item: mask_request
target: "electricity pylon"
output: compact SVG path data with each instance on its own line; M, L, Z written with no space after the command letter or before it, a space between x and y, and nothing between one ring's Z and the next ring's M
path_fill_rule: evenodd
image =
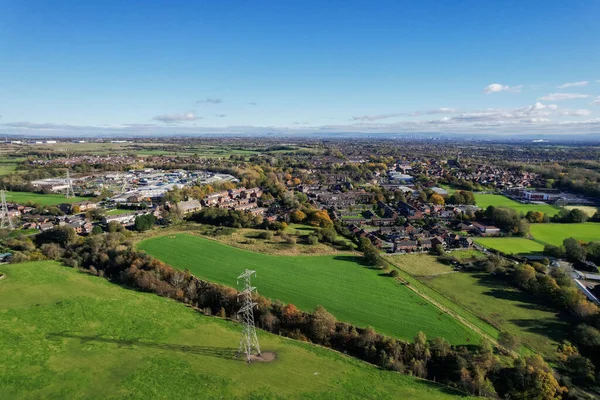
M71 181L69 169L67 169L66 178L67 187L66 198L68 198L75 197L75 196L72 185L72 181Z
M242 297L242 305L238 313L242 315L243 323L243 329L240 340L237 356L245 355L248 363L250 363L252 356L252 351L255 350L260 357L261 352L256 333L253 310L257 303L252 301L252 295L256 290L256 288L251 286L251 277L252 275L256 276L256 272L246 269L238 278L238 285L240 279L244 279L244 290L238 294L238 298Z
M6 195L4 190L1 190L0 193L1 202L0 213L0 228L3 229L14 229L14 226L10 217L6 200Z

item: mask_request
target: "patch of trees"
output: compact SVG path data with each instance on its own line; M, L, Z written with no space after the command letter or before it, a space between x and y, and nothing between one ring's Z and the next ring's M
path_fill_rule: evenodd
M593 241L585 244L573 238L566 238L561 246L550 245L550 244L544 246L544 255L560 259L566 259L573 263L578 263L586 260L596 264L600 264L600 241Z
M462 205L475 205L476 203L475 196L471 191L467 191L459 190L449 196L447 203L449 204Z
M574 208L576 209L568 210L563 208L554 216L551 219L552 222L563 223L582 223L586 222L589 218L585 212L580 209Z
M522 236L526 235L529 231L529 226L526 220L521 218L519 214L514 209L493 206L489 206L485 211L478 211L476 214L477 219L484 220L486 219L491 221L496 226L508 232L513 235Z
M256 226L261 224L263 220L261 216L256 216L249 212L212 207L207 207L192 215L190 219L196 222L220 226L224 226L238 228L247 228Z
M156 217L154 215L150 214L144 214L146 215L141 215L136 217L134 223L135 229L139 232L141 232L149 230L153 227L156 221Z

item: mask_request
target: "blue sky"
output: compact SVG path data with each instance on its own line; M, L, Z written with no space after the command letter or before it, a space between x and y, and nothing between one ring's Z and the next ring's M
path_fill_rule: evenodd
M98 133L199 133L280 131L285 132L405 132L574 133L600 132L600 1L509 1L500 3L481 1L426 2L378 1L106 1L0 1L0 133L59 134Z

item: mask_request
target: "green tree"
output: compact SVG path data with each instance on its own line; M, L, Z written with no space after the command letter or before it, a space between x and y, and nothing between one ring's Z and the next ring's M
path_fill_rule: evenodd
M327 342L331 336L335 331L337 319L322 306L320 305L315 308L315 309L312 315L310 323L310 328L312 337L318 342L323 343Z
M146 214L146 215L137 216L135 219L135 229L140 232L150 230L154 225L156 221L156 217L154 215L150 214Z

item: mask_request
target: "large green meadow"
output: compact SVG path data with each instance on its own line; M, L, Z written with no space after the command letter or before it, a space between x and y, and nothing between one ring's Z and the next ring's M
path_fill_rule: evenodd
M25 192L7 191L6 196L7 202L12 202L20 204L24 204L31 202L44 206L51 206L66 203L72 203L91 199L88 197L74 197L68 198L63 194L42 194L30 192Z
M543 252L544 246L538 242L521 237L480 237L473 239L476 243L484 247L497 250L505 254L534 254Z
M0 398L5 399L200 399L296 398L301 399L393 399L449 399L458 395L446 387L389 371L383 371L357 360L323 348L261 332L259 338L263 351L273 351L278 356L274 362L248 364L234 357L240 335L240 325L213 317L206 317L180 303L152 294L125 289L107 281L52 262L33 262L0 266L6 276L0 282Z
M586 222L587 223L564 224L557 223L539 224L530 224L530 232L537 241L555 245L561 245L564 239L572 237L585 242L600 240L600 223Z
M294 304L301 309L310 311L318 305L322 305L340 320L362 326L373 326L377 331L406 340L412 340L420 330L425 332L429 338L443 337L453 344L476 344L480 339L478 335L419 296L385 273L364 266L359 263L360 257L350 254L319 256L276 256L251 252L228 246L215 241L187 234L178 234L147 239L138 244L139 249L179 269L188 269L198 277L234 287L238 275L245 269L256 270L258 275L254 282L258 288L259 293L267 297Z
M485 209L486 208L491 205L497 207L502 207L514 209L517 212L525 214L530 211L538 211L552 216L558 213L560 209L551 205L545 204L524 204L520 203L502 195L494 194L489 194L475 193L475 198L477 206Z

